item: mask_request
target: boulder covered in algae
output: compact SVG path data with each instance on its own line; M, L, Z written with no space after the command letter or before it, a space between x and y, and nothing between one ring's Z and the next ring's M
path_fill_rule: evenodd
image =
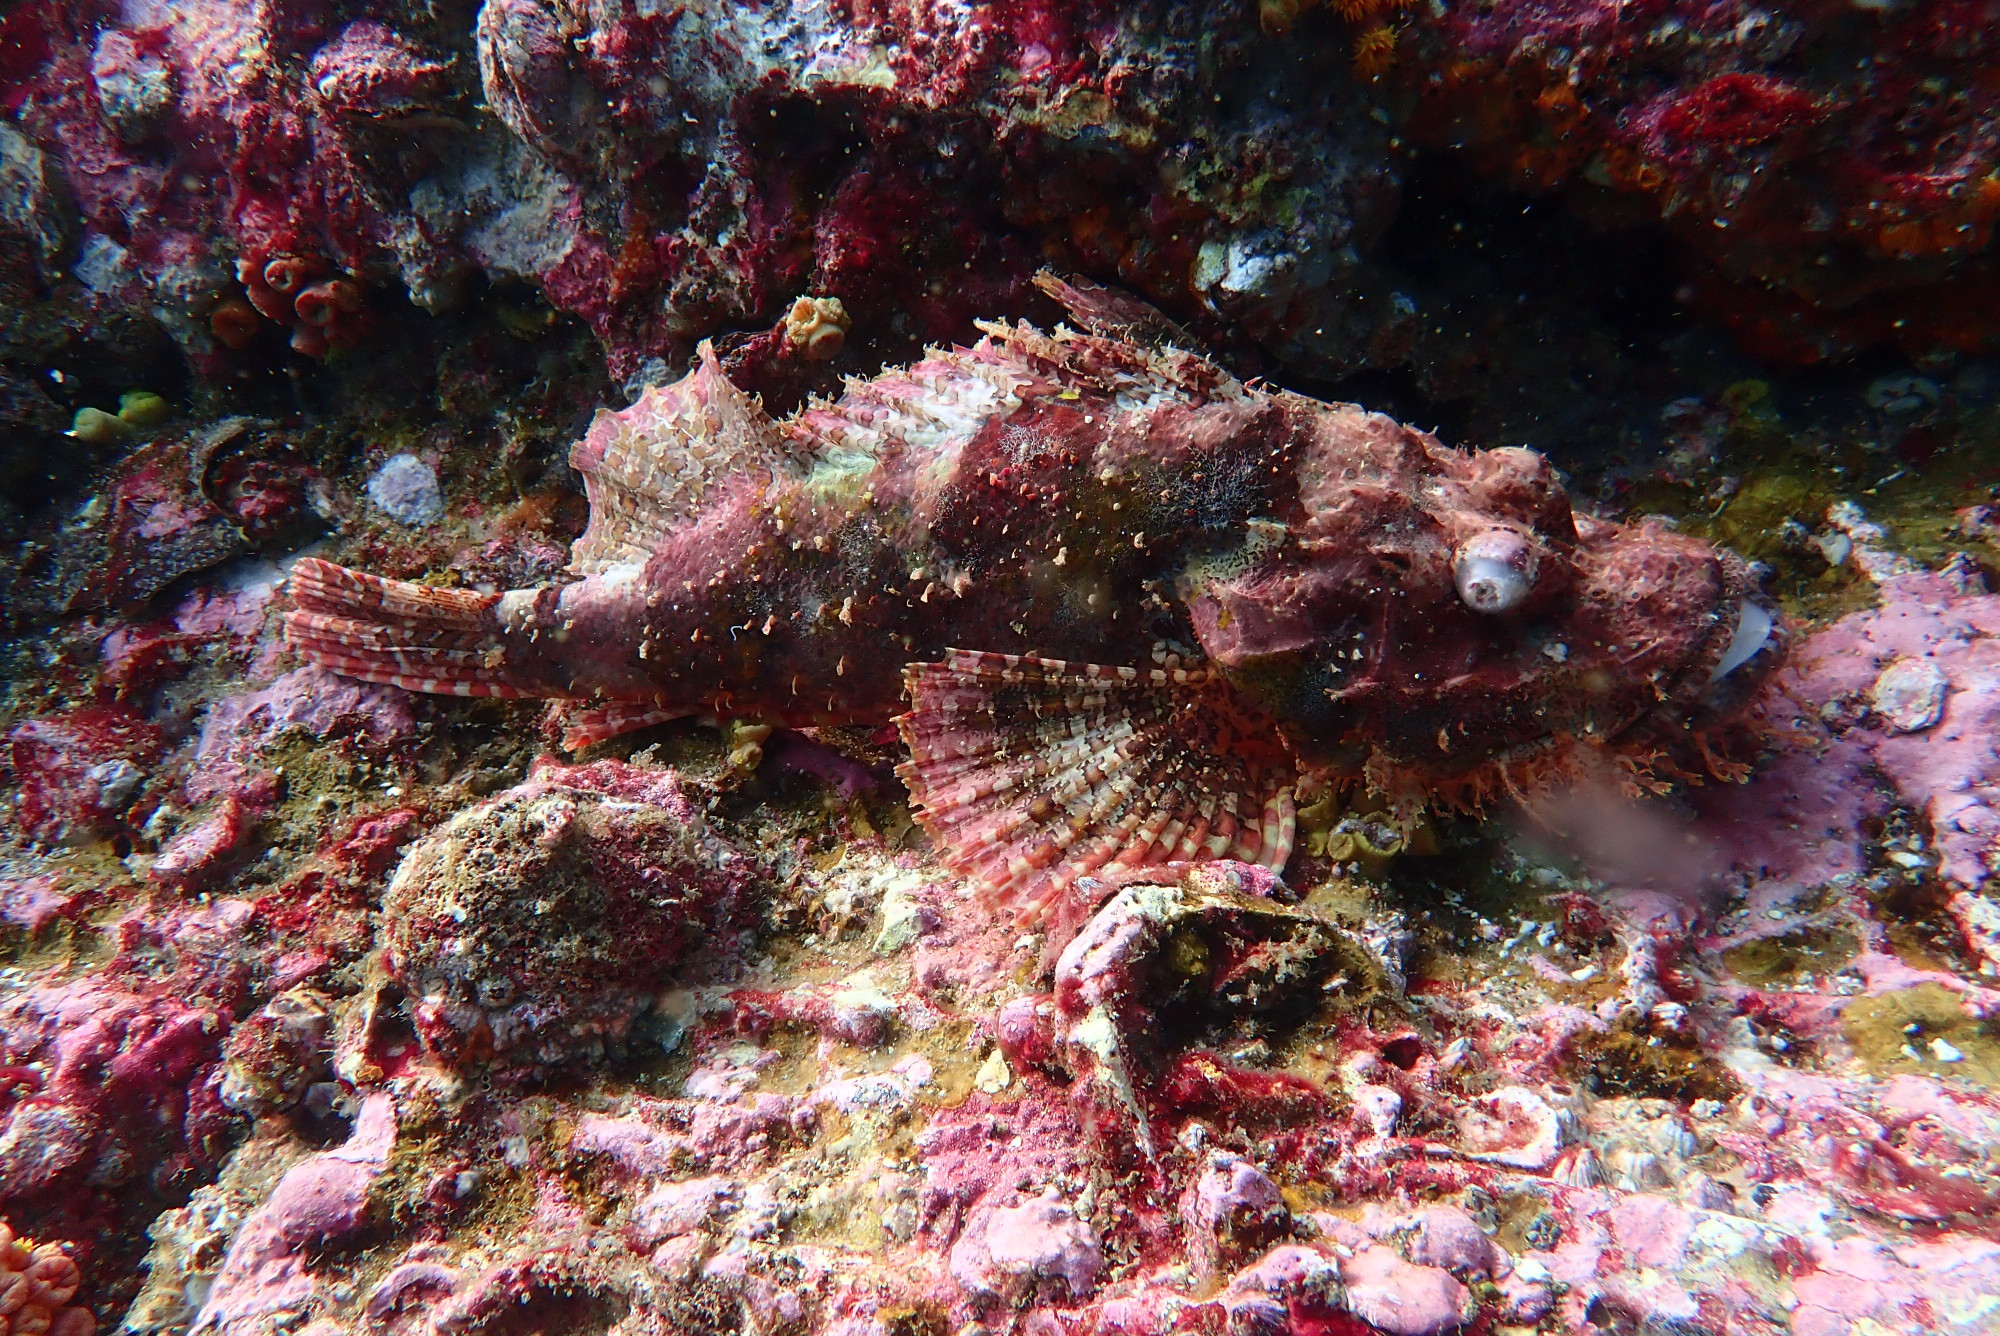
M487 1062L553 1064L593 1057L626 1039L634 1021L669 987L681 957L707 938L711 948L735 928L760 870L751 856L711 830L672 772L642 772L616 762L541 768L531 780L461 813L406 853L383 898L388 974L411 994L416 1028L428 1050L455 1066Z

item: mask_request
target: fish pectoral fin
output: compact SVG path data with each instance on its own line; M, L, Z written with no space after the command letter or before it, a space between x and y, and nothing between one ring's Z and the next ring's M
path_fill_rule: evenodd
M974 879L1024 926L1042 919L1082 876L1112 878L1146 866L1229 858L1281 869L1291 853L1295 826L1291 787L1297 772L1274 728L1247 715L1231 689L1211 670L1121 668L953 649L942 662L910 664L904 672L910 710L895 721L911 755L898 771L912 793L916 812L954 870Z
M648 702L614 701L588 705L566 701L553 701L550 706L550 718L562 728L561 744L564 749L573 752L615 736L685 717L691 711L664 707Z

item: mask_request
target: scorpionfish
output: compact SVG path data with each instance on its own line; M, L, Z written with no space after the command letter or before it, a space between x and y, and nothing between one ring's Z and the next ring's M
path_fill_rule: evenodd
M777 421L728 381L707 345L685 379L599 416L571 452L591 507L564 583L491 594L392 581L309 558L293 570L287 636L306 657L344 675L419 691L571 701L571 745L681 715L734 717L791 727L895 722L910 753L900 772L944 860L1030 922L1084 875L1105 880L1150 865L1227 857L1281 868L1295 839L1295 799L1363 785L1400 810L1522 793L1601 759L1646 782L1739 709L1783 638L1744 561L1659 521L1619 524L1576 514L1548 461L1522 447L1464 452L1378 413L1245 383L1189 347L1174 325L1133 298L1041 276L1082 328L985 323L976 346L938 351Z

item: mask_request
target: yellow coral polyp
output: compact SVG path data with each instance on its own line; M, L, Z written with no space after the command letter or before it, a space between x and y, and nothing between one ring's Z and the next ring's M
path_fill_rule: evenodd
M796 300L785 316L783 324L787 341L807 360L824 361L837 356L844 347L845 337L851 322L842 302L838 298L802 296Z

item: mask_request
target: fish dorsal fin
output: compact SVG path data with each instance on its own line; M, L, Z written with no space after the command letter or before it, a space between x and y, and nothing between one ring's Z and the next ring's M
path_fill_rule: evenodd
M839 399L810 403L783 427L804 453L817 456L833 452L876 458L891 444L935 454L970 440L989 419L1004 417L1019 405L1022 390L1034 380L1017 362L987 349L927 349L922 360L905 367L888 369L870 381L849 378Z
M571 449L570 462L583 477L590 508L590 524L572 549L571 571L586 577L622 563L643 563L674 530L695 516L708 493L729 476L760 470L775 476L796 462L777 427L758 402L731 384L708 342L702 342L695 369L670 387L648 387L636 403L621 411L600 410L584 437Z
M1063 306L1073 320L1090 333L1157 351L1172 349L1198 351L1201 344L1188 330L1145 301L1114 288L1103 286L1078 276L1066 279L1045 268L1034 275L1034 286Z
M978 881L989 896L1024 925L1040 921L1083 876L1107 878L1141 867L1229 858L1280 869L1290 854L1294 829L1290 787L1296 769L1272 729L1245 718L1230 689L1210 670L1116 668L1020 656L952 650L942 662L913 664L904 671L911 710L896 721L911 757L899 768L920 817L953 869Z
M1152 392L1173 392L1197 400L1241 399L1246 393L1244 386L1226 370L1199 354L1171 347L1153 348L1108 335L1075 331L1060 325L1049 335L1024 322L974 321L976 327L995 345L1019 361L1024 367L1067 388L1098 396L1145 398Z

